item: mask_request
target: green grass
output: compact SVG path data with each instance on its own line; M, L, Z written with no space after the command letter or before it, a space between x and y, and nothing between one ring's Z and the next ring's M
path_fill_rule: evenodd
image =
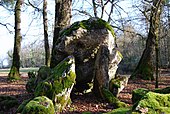
M25 72L34 71L38 71L39 68L37 67L31 67L29 68L20 68L20 72L27 73ZM10 69L10 68L6 69L0 69L0 73L9 73Z

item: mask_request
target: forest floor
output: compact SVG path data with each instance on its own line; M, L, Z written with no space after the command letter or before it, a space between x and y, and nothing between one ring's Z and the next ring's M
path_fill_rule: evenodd
M114 109L114 107L113 107L107 103L97 99L93 94L87 94L85 95L79 94L71 97L72 99L72 104L65 109L61 114L80 114L85 111L94 112L94 114L98 114L100 112L108 112ZM12 83L7 81L7 73L0 73L0 95L8 95L13 96L17 98L19 102L19 104L21 104L23 100L30 98L32 95L26 92L25 85L28 79L27 74L25 73L21 74L22 78L20 81L16 82L12 82ZM134 80L129 80L128 84L123 90L120 94L119 99L124 102L130 105L132 105L131 99L132 95L132 91L137 88L146 88L150 90L153 90L155 87L155 81L149 81L138 79ZM169 86L170 86L170 69L161 69L161 73L159 79L159 88L163 88ZM0 111L0 114L15 114L16 110L18 106L15 106L15 107L7 111Z

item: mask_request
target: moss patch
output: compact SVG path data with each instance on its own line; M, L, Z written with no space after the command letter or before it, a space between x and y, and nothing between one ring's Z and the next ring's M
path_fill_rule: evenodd
M72 26L60 32L60 36L66 35L67 36L71 34L72 32L72 31L76 30L81 27L82 28L88 30L97 29L101 29L105 28L109 30L114 37L115 35L114 31L111 25L107 22L99 18L89 18L91 19L80 21L81 22L76 22L71 25Z
M21 103L17 109L16 113L21 113L22 112L24 108L31 99L26 99L28 100L25 100Z
M119 108L107 113L103 113L106 114L131 114L131 107L126 107L128 108Z
M22 79L20 77L20 76L19 72L16 67L12 66L10 70L10 73L8 74L8 78L6 78L10 81L14 81Z
M35 90L34 95L37 96L46 96L52 100L54 104L55 108L56 111L58 112L62 111L65 106L69 103L70 99L70 94L76 78L75 69L74 57L73 56L69 56L58 64L57 66L52 69L51 70L50 76L46 78L46 79L39 83L38 84Z
M40 96L42 97L37 97L30 101L29 102L24 108L22 112L20 113L23 114L54 114L55 112L53 104L51 100L44 96Z
M111 93L108 89L103 87L102 90L103 98L107 99L105 100L107 101L112 104L114 104L112 105L116 108L124 107L127 107L127 104L123 103L125 102L122 102Z
M148 113L150 114L153 113L158 114L163 113L167 114L170 113L170 94L161 94L152 92L148 92L142 99L143 100L140 100L136 108L134 108L138 111L141 111L142 107L144 109L148 109Z
M133 104L139 101L140 99L141 101L141 98L149 92L149 90L144 88L141 88L133 90L132 95L132 102Z

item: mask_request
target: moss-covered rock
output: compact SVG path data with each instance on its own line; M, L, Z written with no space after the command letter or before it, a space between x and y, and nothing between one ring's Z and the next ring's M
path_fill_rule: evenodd
M66 57L69 55L73 55L75 58L76 62L76 85L78 85L74 87L83 87L87 83L91 83L94 79L95 75L94 74L95 67L96 57L99 52L100 47L104 45L107 49L109 54L107 55L114 55L111 57L109 57L108 63L102 62L105 63L107 67L109 63L110 64L113 64L113 60L115 56L115 54L113 54L113 49L115 48L116 42L115 43L116 38L114 32L114 31L111 25L105 21L99 18L90 18L90 19L77 22L74 23L69 27L65 29L60 32L60 36L57 41L54 51L55 54L55 58L51 60L53 61L51 66L54 67L61 61ZM111 66L109 67L115 66L113 65L109 65ZM104 69L108 69L108 73L109 72L109 68ZM80 91L85 91L81 89ZM119 55L121 54L116 53Z
M103 98L105 98L107 102L111 103L114 107L115 108L127 107L127 104L123 102L122 102L111 93L108 89L103 87L102 90Z
M17 109L16 113L21 113L22 112L24 108L30 100L31 100L33 99L28 99L26 100L25 100L21 103Z
M99 18L89 18L91 19L80 21L81 22L76 22L69 27L70 28L64 29L64 30L60 32L60 36L66 35L67 36L71 34L72 34L72 32L80 28L80 27L87 30L101 29L106 28L111 32L114 37L115 35L114 30L112 26L107 22Z
M165 87L167 88L160 88L162 89L159 88L154 90L154 92L159 93L166 94L170 94L170 87Z
M29 79L26 85L26 88L27 92L32 93L34 92L36 87L37 87L38 83L42 82L43 81L48 77L50 76L51 70L49 67L45 66L41 66L38 71L38 75L36 72L28 72L28 75Z
M144 88L141 88L133 90L132 95L132 103L134 104L140 100L141 100L142 97L146 95L149 91L149 90Z
M76 76L75 71L75 65L74 58L73 56L69 56L62 61L55 67L52 70L51 68L51 73L49 77L43 81L39 83L38 84L34 92L35 96L46 96L52 100L54 104L56 112L59 112L63 110L66 105L70 102L70 94L73 87L75 83Z
M2 95L0 97L0 108L1 112L3 110L8 110L13 107L17 105L18 104L18 100L14 97L10 96L6 96Z
M109 89L113 94L115 97L118 97L120 92L122 91L127 84L128 82L129 77L125 76L118 76L118 77L111 79L109 83Z
M143 113L146 112L144 113L151 114L162 114L160 113L169 114L170 112L170 94L163 94L152 92L148 92L138 103L135 108L135 112L136 111Z
M22 114L55 114L55 111L53 103L50 99L44 96L39 96L41 97L37 97L27 103L23 109L21 113Z
M139 88L134 90L133 89L132 96L132 103L134 104L139 101L140 101L143 96L145 96L149 91L150 93L150 90L143 88ZM170 92L170 87L165 87L167 88L162 88L154 89L152 92L164 94L169 94Z

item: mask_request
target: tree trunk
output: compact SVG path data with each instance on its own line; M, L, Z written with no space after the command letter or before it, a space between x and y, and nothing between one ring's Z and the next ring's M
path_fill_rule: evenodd
M153 55L154 51L154 47L156 46L156 51L158 51L158 45L156 45L156 41L158 40L160 19L161 10L160 10L162 7L163 0L153 0L153 6L151 10L150 21L150 26L149 31L148 38L146 42L146 46L141 58L133 74L132 73L132 78L135 77L137 77L148 80L154 80L154 68L153 61L154 53ZM158 58L156 58L156 63L158 62Z
M72 0L56 0L55 7L55 23L54 34L53 41L52 54L50 67L52 68L55 67L56 63L55 57L55 53L54 49L56 44L59 37L59 34L60 30L61 30L69 25L70 25L71 17L71 12Z
M168 50L167 48L168 52L168 58L167 67L170 68L170 33L168 33L167 44L167 46ZM170 10L168 6L168 24L169 30L167 31L170 31Z
M47 20L48 22L47 15L47 0L44 0L43 3L43 18L44 32L44 40L45 54L45 64L46 66L50 66L50 50L48 38L48 25Z
M8 75L8 79L11 80L15 80L20 79L19 69L20 67L20 58L21 42L22 38L21 33L21 26L20 28L21 20L21 7L22 3L21 0L17 0L15 7L15 35L14 40L15 38L14 45L13 58L12 65L10 71Z

